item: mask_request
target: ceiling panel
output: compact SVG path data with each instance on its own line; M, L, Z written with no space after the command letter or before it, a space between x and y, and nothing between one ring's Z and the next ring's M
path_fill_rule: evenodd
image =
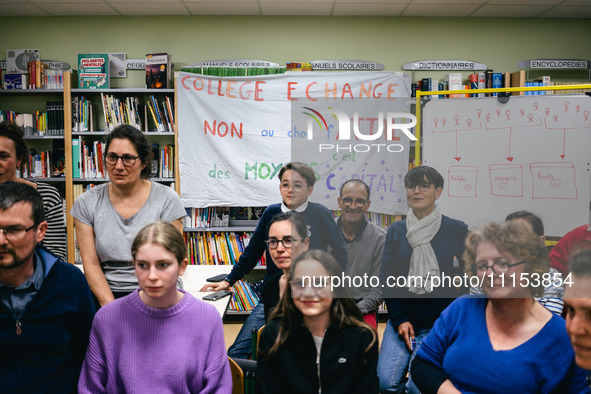
M504 18L517 17L523 17L538 16L542 13L548 10L551 6L529 6L525 5L521 6L509 5L484 5L474 12L471 16L476 17L500 17Z
M0 15L5 16L95 15L210 15L329 16L383 16L468 17L541 17L591 19L591 0L294 0L134 0L0 0Z

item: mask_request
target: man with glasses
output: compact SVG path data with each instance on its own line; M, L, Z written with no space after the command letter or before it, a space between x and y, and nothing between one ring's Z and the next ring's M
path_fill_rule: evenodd
M575 361L578 366L586 370L591 370L591 249L581 249L573 253L569 259L568 264L570 271L570 278L566 278L565 290L566 328L570 338L575 354ZM591 387L591 375L588 375L587 382Z
M279 173L280 191L283 202L271 205L265 209L248 245L224 281L207 284L200 291L207 291L212 289L215 291L226 290L252 270L265 253L267 271L265 279L282 272L273 262L265 241L268 237L268 229L270 221L276 213L294 211L302 214L308 230L309 248L325 250L331 249L331 253L344 270L347 263L347 252L342 238L333 218L331 211L320 204L309 202L307 198L311 195L316 178L313 169L308 165L298 162L292 162L283 166ZM264 309L264 303L260 302L249 315L235 341L228 351L229 356L235 358L249 358L251 351L251 338L253 330L257 330L265 324Z
M85 278L79 269L61 260L39 245L45 236L48 224L44 219L43 201L37 191L32 187L22 183L8 182L0 185L0 385L2 392L37 393L66 393L75 392L80 370L86 351L91 325L95 310L90 290Z
M347 249L348 261L345 271L345 275L358 281L362 278L367 278L361 286L356 286L353 282L350 291L363 315L366 322L377 329L377 308L382 302L382 294L379 286L370 286L370 277L378 278L383 254L386 231L367 220L366 215L371 204L370 197L370 188L366 183L358 179L347 180L341 187L338 203L342 215L336 220Z

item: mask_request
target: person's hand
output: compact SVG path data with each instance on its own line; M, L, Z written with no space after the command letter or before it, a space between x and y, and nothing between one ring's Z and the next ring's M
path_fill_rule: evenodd
M229 282L225 281L220 281L222 282L214 282L208 283L201 288L200 291L203 292L207 291L211 291L218 292L216 291L226 290L230 288L230 286Z
M412 350L411 345L411 341L415 336L414 329L411 323L407 321L402 323L397 327L398 334L405 342L407 347L411 352Z

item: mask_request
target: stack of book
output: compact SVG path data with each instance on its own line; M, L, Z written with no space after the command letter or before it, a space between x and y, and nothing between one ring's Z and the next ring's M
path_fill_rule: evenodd
M37 154L34 150L29 152L27 159L22 165L21 173L23 178L53 177L53 170L52 151L45 151Z
M260 295L257 294L249 284L249 283L242 279L234 284L232 288L234 292L230 301L229 309L235 311L251 311L259 303Z
M125 99L121 99L113 95L105 94L101 93L101 100L105 126L105 131L111 132L116 127L123 124L128 124L133 126L142 131L142 124L140 116L141 110L140 102L138 97L126 97Z
M206 208L187 208L187 215L184 219L184 228L198 228L221 227L229 226L230 211L230 207L210 207Z
M72 155L73 177L75 178L108 179L108 175L104 161L103 154L105 150L105 142L101 141L94 141L88 142L79 137L77 138L72 138Z
M188 253L189 264L196 265L231 265L236 262L250 241L251 234L244 232L185 232L184 235ZM263 255L257 266L265 266L265 257Z
M72 132L91 132L95 131L95 118L94 103L83 96L77 96L72 99Z
M151 118L157 132L174 132L174 111L172 103L170 97L166 96L159 104L155 96L151 95L147 103L147 106L151 115Z

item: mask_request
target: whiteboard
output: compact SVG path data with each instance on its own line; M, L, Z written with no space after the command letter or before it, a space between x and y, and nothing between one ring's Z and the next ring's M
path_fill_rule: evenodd
M534 96L511 96L508 102L502 105L496 97L439 99L427 102L423 109L423 164L436 168L445 178L444 192L439 200L443 214L466 222L471 229L491 221L502 221L507 214L517 210L527 210L540 215L544 223L546 236L562 236L572 229L587 222L589 217L591 186L590 166L591 158L591 98L584 95L538 95Z

